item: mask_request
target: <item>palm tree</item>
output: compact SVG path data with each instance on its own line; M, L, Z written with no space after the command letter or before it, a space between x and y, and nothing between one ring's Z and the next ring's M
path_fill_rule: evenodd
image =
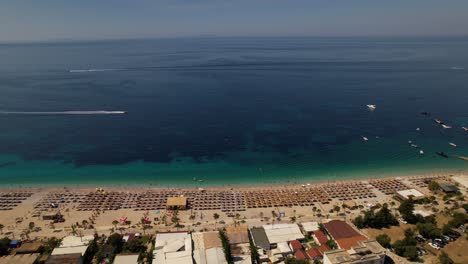
M272 225L274 225L275 220L277 216L276 212L273 210L271 211L272 217Z
M120 223L116 220L113 220L112 223L113 226L114 224L114 228L117 229L117 224Z
M71 226L72 232L70 232L74 235L76 235L77 234L76 225L72 224Z
M213 217L215 221L215 230L216 228L216 227L218 220L220 217L220 215L216 213L215 214L214 212Z
M34 222L30 222L28 226L29 230L33 230L35 226L35 223Z
M4 226L3 224L0 224L0 234L3 234L3 230Z

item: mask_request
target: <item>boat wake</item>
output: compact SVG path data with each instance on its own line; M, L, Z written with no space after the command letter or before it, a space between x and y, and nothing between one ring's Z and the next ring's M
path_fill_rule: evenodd
M464 70L464 68L462 67L458 67L454 66L456 67L452 67L449 69L454 70Z
M5 115L114 115L125 114L128 112L124 111L0 111L0 114Z
M71 73L79 73L96 72L100 72L115 71L124 70L122 69L72 69L68 71Z

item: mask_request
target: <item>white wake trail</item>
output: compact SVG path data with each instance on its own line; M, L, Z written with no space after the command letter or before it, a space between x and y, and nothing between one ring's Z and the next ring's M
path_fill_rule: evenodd
M124 111L108 111L100 110L98 111L0 111L0 114L7 115L114 115L125 114L128 112Z

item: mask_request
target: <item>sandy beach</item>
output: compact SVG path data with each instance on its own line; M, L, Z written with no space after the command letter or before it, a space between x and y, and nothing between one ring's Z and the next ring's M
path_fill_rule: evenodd
M302 221L337 217L343 219L350 219L359 214L359 210L350 211L346 210L330 212L335 207L342 207L345 202L351 201L364 208L370 204L391 203L394 192L398 190L414 188L428 195L427 184L423 183L429 179L450 179L454 176L459 179L466 179L468 174L450 175L421 175L372 179L359 179L334 182L325 182L309 184L294 184L278 185L222 187L194 188L129 187L53 187L1 188L0 194L6 196L19 196L19 194L27 194L27 198L21 198L7 209L0 211L1 222L4 226L3 232L8 236L13 238L27 235L31 237L63 236L71 233L73 224L82 234L107 233L116 228L124 232L134 231L142 232L141 220L144 216L151 220L153 230L173 230L169 216L164 223L166 197L185 196L188 200L188 209L179 211L180 222L186 230L206 230L213 229L215 222L212 215L216 213L220 215L218 222L231 225L235 220L242 221L251 227L271 220L272 210L282 215L283 221L290 222L290 216ZM61 213L66 221L59 223L53 223L49 220L43 220L43 215ZM34 226L38 227L36 231L26 232L30 222L34 222ZM127 223L112 224L113 220L118 220L123 217L127 219Z

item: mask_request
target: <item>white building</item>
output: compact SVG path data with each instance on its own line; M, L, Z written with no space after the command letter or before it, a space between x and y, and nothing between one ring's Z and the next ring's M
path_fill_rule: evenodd
M176 232L172 233L160 233L156 235L155 248L153 252L155 263L162 264L193 264L192 257L192 242L190 234L186 232Z
M419 191L415 189L407 189L405 190L401 190L396 192L396 195L403 200L407 200L411 198L415 200L420 199L424 197L424 194Z
M302 227L304 231L304 232L309 233L320 230L318 222L303 222L305 223L301 223Z
M304 240L304 236L301 231L298 225L296 224L275 224L273 225L263 225L266 235L270 244L276 244L282 242L286 242L294 240L298 240L300 241Z
M85 253L88 247L89 242L95 239L93 235L88 235L90 236L84 236L80 237L76 236L68 236L63 238L61 243L59 247L55 248L52 252L51 255L62 255L80 253L82 257Z

